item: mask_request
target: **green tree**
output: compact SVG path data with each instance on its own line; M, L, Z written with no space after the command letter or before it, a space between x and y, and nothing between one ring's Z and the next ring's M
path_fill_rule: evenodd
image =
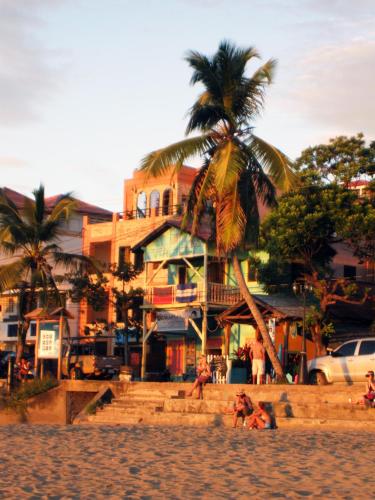
M310 310L310 323L313 336L319 355L325 352L323 336L330 327L329 306L339 302L359 304L365 302L369 296L369 290L361 289L351 281L343 278L333 279L332 260L335 254L334 244L344 240L349 230L348 224L355 220L365 230L363 215L363 206L355 192L333 184L325 186L311 185L286 194L280 198L278 206L267 216L262 225L262 240L264 249L270 254L270 261L266 264L259 264L259 278L269 291L278 291L277 283L290 284L292 276L285 278L288 267L293 264L299 266L299 274L311 288L318 306ZM365 206L369 207L366 200Z
M364 176L371 179L375 174L375 141L372 141L367 148L363 133L360 133L355 136L340 136L330 139L328 144L321 144L305 149L297 159L295 163L296 168L301 174L302 179L308 184L314 183L317 184L331 183L333 182L348 187L349 183Z
M172 164L177 172L186 159L198 155L204 160L202 166L197 174L190 193L185 221L192 219L192 231L195 232L209 204L214 207L217 252L232 258L236 280L261 332L265 346L278 377L283 377L282 369L263 318L247 288L238 258L238 251L256 242L259 222L258 200L269 206L276 204L275 186L285 191L293 185L295 178L288 158L280 151L254 134L253 120L262 112L265 88L271 83L276 64L275 60L269 60L249 77L245 74L248 63L259 57L254 47L242 49L224 40L213 57L209 57L194 51L188 53L186 60L193 70L191 84L203 84L203 91L190 109L186 135L197 132L201 135L189 137L184 140L153 152L146 156L141 163L141 169L151 176L162 175Z
M112 264L108 267L111 274L117 281L118 286L110 288L108 278L101 273L93 274L78 271L67 276L69 282L72 286L70 292L70 296L73 302L80 303L83 299L95 311L103 311L110 303L115 306L118 323L124 323L124 363L128 365L128 347L127 343L129 327L134 327L139 331L141 327L140 316L140 307L143 302L143 297L144 293L142 288L133 288L128 286L141 272L132 264L125 262L118 265Z
M58 305L63 305L64 298L59 291L54 273L56 264L73 268L79 265L91 265L91 261L85 256L64 252L58 244L63 232L64 223L74 214L76 203L69 194L62 195L52 208L47 212L43 185L33 191L34 200L26 200L22 210L18 208L0 188L0 248L3 254L9 257L10 262L0 267L0 293L16 290L19 296L19 321L17 353L18 361L22 355L31 320L24 316L35 307L38 296L46 307L51 299Z

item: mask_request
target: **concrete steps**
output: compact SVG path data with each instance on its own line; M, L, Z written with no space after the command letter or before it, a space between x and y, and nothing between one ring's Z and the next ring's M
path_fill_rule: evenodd
M349 399L356 401L363 393L363 386L347 386L341 385L319 387L313 386L260 386L214 385L208 384L205 388L203 401L185 397L185 392L190 389L191 384L181 383L130 383L125 385L120 395L109 404L98 410L96 414L88 417L88 422L98 424L124 425L207 426L232 426L232 415L224 414L225 410L231 408L235 394L240 389L245 389L255 404L262 400L270 405L278 428L298 427L339 428L364 429L373 428L375 423L375 410L350 404Z

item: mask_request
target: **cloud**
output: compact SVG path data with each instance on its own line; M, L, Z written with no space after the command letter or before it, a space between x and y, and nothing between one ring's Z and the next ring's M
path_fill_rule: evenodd
M294 90L289 97L300 114L325 128L335 129L339 132L349 133L362 131L375 137L375 105L374 92L375 70L374 62L375 58L375 40L357 38L345 44L327 45L311 52L297 66L301 68L307 68L297 78Z
M26 161L19 158L9 156L9 157L4 156L0 156L0 167L1 167L22 168L28 165Z
M63 0L0 0L0 126L14 126L39 119L41 106L56 93L61 75L54 59L56 54L44 47L37 37L38 31L44 27L40 15L41 9L58 7Z

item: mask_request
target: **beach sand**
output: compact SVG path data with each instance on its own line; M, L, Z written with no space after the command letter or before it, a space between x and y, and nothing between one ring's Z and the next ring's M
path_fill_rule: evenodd
M110 426L40 426L17 425L0 427L0 498L8 499L113 498L143 499L202 498L208 499L251 498L292 498L311 497L332 498L374 498L375 482L373 462L375 455L375 441L373 432L342 432L311 430L248 431L243 429L138 427Z

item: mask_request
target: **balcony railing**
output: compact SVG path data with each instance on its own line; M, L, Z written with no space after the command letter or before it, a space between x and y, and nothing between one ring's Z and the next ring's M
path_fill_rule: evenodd
M207 302L214 304L220 304L231 305L235 304L243 298L238 287L216 283L208 283L208 291Z
M139 208L135 210L127 211L120 213L120 217L125 220L137 219L141 219L153 217L161 216L182 215L184 209L183 205L171 205L163 207L139 209Z
M154 305L172 305L196 302L201 303L205 301L203 283L190 286L186 284L184 289L177 285L173 285L153 286L147 287L144 302L145 304ZM207 302L212 304L227 305L232 305L238 302L242 297L238 288L233 286L214 283L208 283L207 292Z

